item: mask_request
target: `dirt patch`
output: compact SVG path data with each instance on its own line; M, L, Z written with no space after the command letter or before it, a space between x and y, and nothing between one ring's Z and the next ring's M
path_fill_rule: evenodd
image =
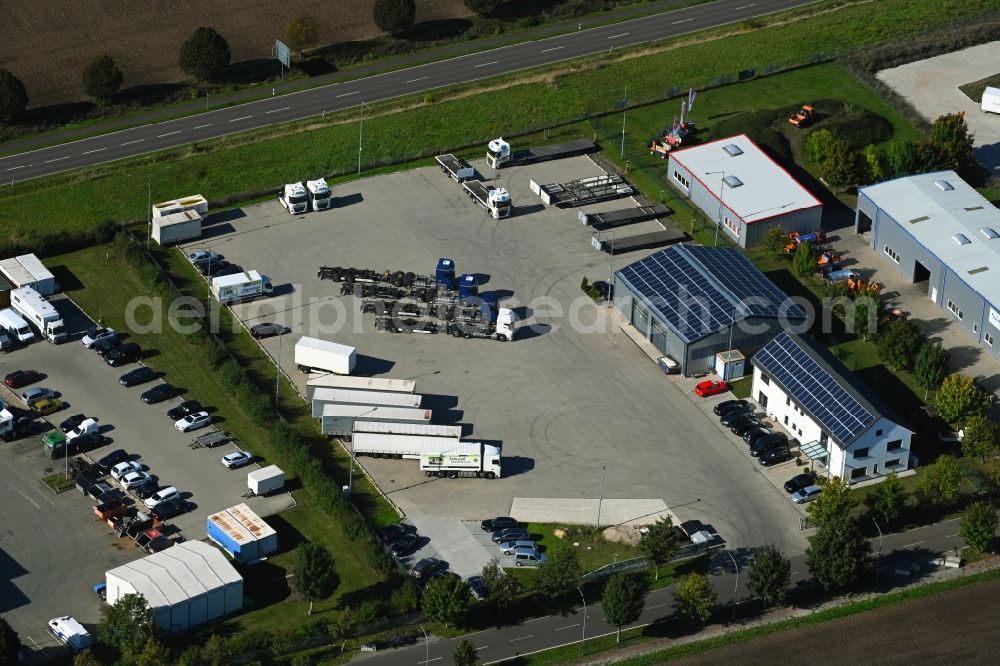
M62 0L6 0L0 4L0 20L5 38L0 42L0 63L20 78L28 89L31 107L82 99L82 65L100 53L109 53L125 74L125 87L172 82L185 78L177 65L177 50L197 26L212 26L229 42L233 63L270 58L274 40L282 36L285 24L293 17L305 13L316 18L319 43L330 43L374 37L380 33L370 18L373 0L334 3L327 0L287 0L278 4L267 0L166 0L159 2L124 0L79 0L70 4ZM417 3L417 22L426 22L469 15L462 0L422 0Z
M608 542L623 543L633 546L638 546L641 540L642 534L640 526L632 525L616 525L606 529L601 533Z

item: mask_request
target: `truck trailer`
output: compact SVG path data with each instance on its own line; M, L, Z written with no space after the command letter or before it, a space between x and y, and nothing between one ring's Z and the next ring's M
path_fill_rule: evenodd
M436 437L432 436L361 432L356 429L353 436L352 449L355 455L366 455L379 458L416 459L420 461L420 467L427 477L437 476L450 478L469 477L494 479L501 477L501 453L498 447L477 442L460 442L457 437ZM436 426L441 428L454 428L460 430L458 426ZM430 429L435 426L423 426ZM368 424L358 423L363 426Z
M567 142L534 148L512 153L510 144L501 137L489 142L486 158L488 166L497 169L508 166L524 165L565 158L589 153L597 150L596 144L592 141L584 139L578 139Z
M475 177L475 168L465 161L457 158L451 154L439 155L435 158L442 171L458 183Z
M250 271L245 273L240 273L212 278L211 285L212 293L221 304L230 304L236 302L249 301L264 296L270 296L273 292L273 286L270 278L255 271Z
M295 363L301 372L323 372L347 375L354 371L356 360L356 348L320 339L303 336L295 345Z
M301 182L286 184L278 195L279 202L293 215L306 213L309 207L309 201L308 192Z
M316 180L310 180L306 182L306 188L308 191L310 206L313 211L328 209L332 207L333 200L331 191L324 177Z
M340 404L361 405L368 406L371 410L377 406L409 408L417 408L421 406L422 396L418 394L396 393L389 393L373 391L356 391L327 388L319 388L314 391L311 399L312 403L312 413L314 418L321 418L324 404Z
M594 234L591 239L591 244L593 248L613 255L641 249L660 247L683 240L686 236L681 232L672 228L665 228L661 230L629 236L620 236L616 238L612 236L607 239L603 239Z
M604 231L669 215L673 212L661 203L650 206L643 206L596 213L586 213L582 210L578 211L578 221L598 231Z
M345 376L330 374L311 374L306 383L307 397L311 399L315 390L321 388L330 388L357 391L377 391L395 393L413 393L415 389L415 380L384 378Z
M196 210L187 210L179 212L152 218L152 238L161 246L172 245L201 237L203 218Z
M509 192L503 187L491 187L478 180L470 180L463 183L463 187L470 198L486 210L494 220L509 217L512 207Z
M27 323L20 315L10 308L6 308L0 311L0 326L13 338L23 343L29 343L34 339L34 335Z
M10 291L11 306L14 311L21 315L38 330L41 336L54 343L61 343L67 341L67 332L61 316L53 306L31 287L21 287Z
M284 472L274 464L266 467L249 472L247 476L247 482L248 488L253 495L261 496L281 489L284 485Z
M432 411L427 409L384 406L373 407L369 405L328 403L324 403L320 417L322 433L328 437L351 438L355 424L363 422L387 422L413 424L428 424L432 416Z

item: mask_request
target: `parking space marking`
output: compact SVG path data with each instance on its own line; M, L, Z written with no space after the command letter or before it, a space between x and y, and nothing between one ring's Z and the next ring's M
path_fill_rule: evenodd
M440 660L443 658L441 657L436 657L431 659L418 661L417 663L420 664L424 664Z
M36 507L36 509L41 509L40 505L19 490L15 488L14 490L26 500Z

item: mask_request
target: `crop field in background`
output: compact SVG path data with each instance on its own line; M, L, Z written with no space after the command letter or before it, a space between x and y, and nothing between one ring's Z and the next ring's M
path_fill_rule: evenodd
M184 77L176 62L182 44L198 26L212 26L229 42L233 62L270 58L274 40L282 37L286 22L303 13L315 17L320 44L368 38L380 33L370 17L374 0L218 0L172 0L166 3L143 0L6 0L0 3L0 24L3 28L3 38L0 42L0 63L20 78L26 85L32 107L82 98L82 66L98 54L109 53L125 74L125 87L171 82ZM461 0L420 0L417 4L417 22L465 16L469 13Z

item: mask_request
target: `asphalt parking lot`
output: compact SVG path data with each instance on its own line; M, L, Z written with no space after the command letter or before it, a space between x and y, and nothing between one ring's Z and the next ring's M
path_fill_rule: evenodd
M44 458L39 437L35 436L0 446L0 547L2 558L0 610L22 636L30 636L41 644L47 620L68 613L92 628L100 618L100 606L91 585L102 580L105 570L144 555L133 542L115 537L107 523L98 522L91 508L94 502L74 489L54 496L38 479L63 468L62 462ZM95 460L114 449L124 448L165 485L175 485L194 506L191 511L168 521L186 539L204 539L206 516L245 500L246 473L258 467L253 465L230 472L217 461L236 448L232 443L215 448L192 450L189 446L193 434L179 433L165 413L180 401L180 397L153 406L142 403L138 396L154 383L124 389L117 378L137 365L110 368L95 352L83 348L78 339L89 322L67 299L54 301L71 331L78 334L62 346L40 341L0 356L0 376L17 369L36 369L48 376L34 385L58 390L68 407L47 418L54 425L76 412L99 418L103 433L113 441L89 454ZM247 502L261 515L271 515L287 505L287 494L268 498L253 498Z
M475 520L508 513L514 498L597 499L604 475L605 499L660 499L681 519L697 518L711 524L734 547L774 542L789 552L801 552L805 543L797 528L797 514L732 448L711 421L705 418L628 338L605 318L606 310L581 297L580 279L607 280L611 266L607 255L591 248L589 232L578 222L576 209L545 208L528 189L529 178L541 183L560 182L603 173L587 156L500 171L495 183L510 190L515 211L509 219L494 221L466 197L460 186L432 167L373 177L335 187L336 209L292 217L275 201L253 206L206 229L206 238L183 249L211 248L244 267L270 275L277 296L236 306L235 311L247 325L273 320L293 329L281 344L281 365L303 390L305 378L294 369L294 343L303 333L357 347L359 374L414 379L436 423L463 424L467 440L503 443L505 472L499 481L426 479L413 461L364 459L364 464L390 498L420 527L422 517ZM340 296L340 284L316 278L319 265L335 265L432 273L439 257L454 259L459 273L478 273L482 292L491 292L533 328L521 329L513 342L374 332L371 314L362 319L355 298ZM617 209L635 204L626 198L584 208L588 212ZM638 252L614 258L619 267L646 254ZM264 340L265 350L276 356L279 340ZM492 172L476 161L488 180Z

